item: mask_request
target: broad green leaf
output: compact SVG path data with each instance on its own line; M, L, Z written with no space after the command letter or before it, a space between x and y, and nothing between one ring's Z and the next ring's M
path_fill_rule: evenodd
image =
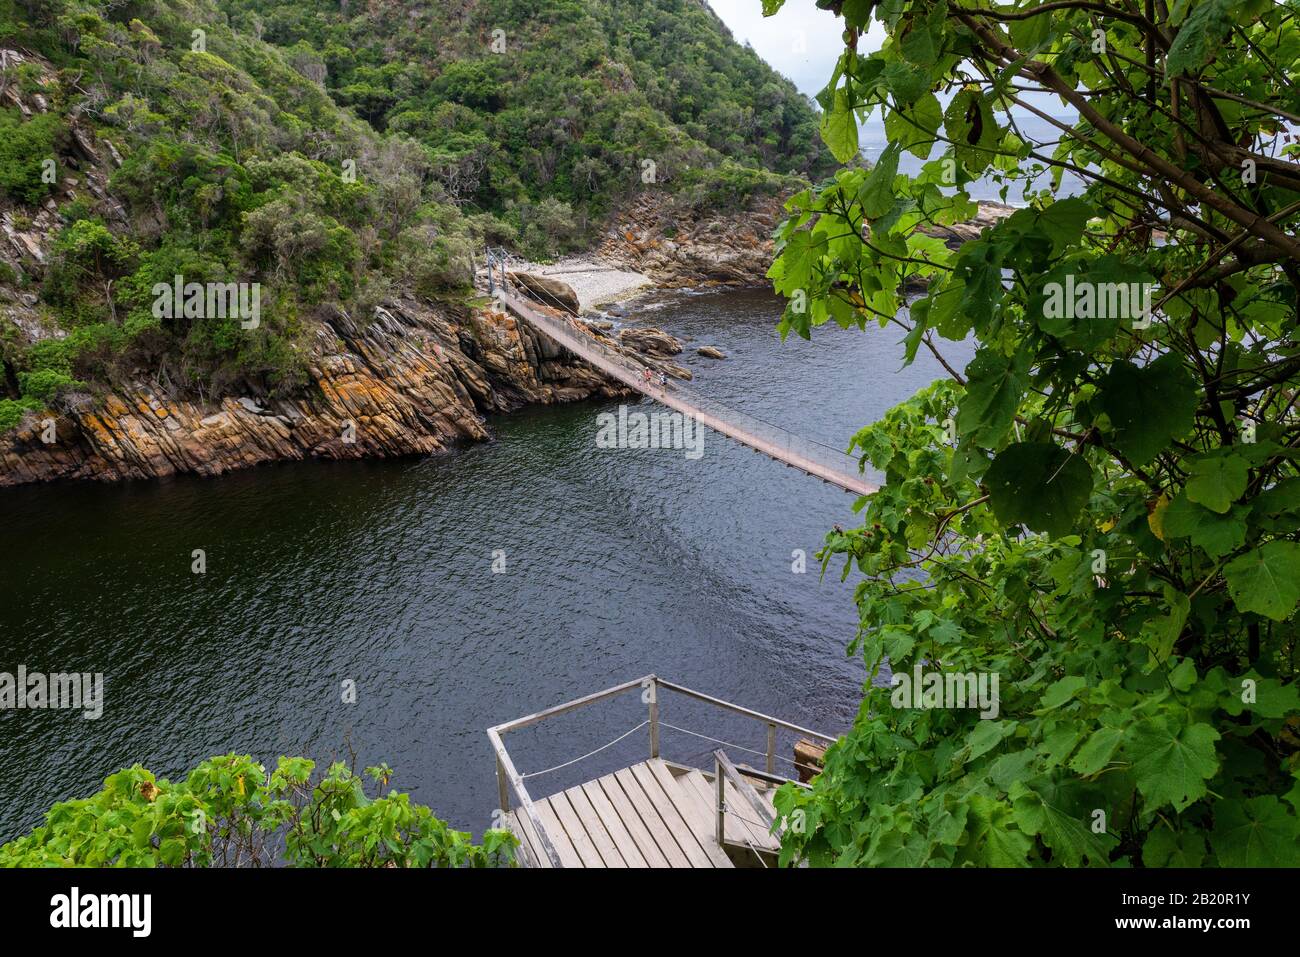
M934 93L926 93L909 108L886 111L884 124L886 135L890 142L897 142L901 147L921 159L927 159L935 142L935 134L942 121L942 108Z
M1013 45L1019 50L1028 53L1034 49L1048 37L1052 23L1052 15L1048 13L1043 13L1036 16L1031 16L1021 20L1013 21L1008 25Z
M1013 811L1017 825L1027 833L1038 835L1053 853L1053 862L1068 867L1079 867L1086 858L1091 864L1105 864L1108 860L1108 846L1114 843L1113 839L1103 840L1103 836L1092 832L1083 821L1051 803L1042 794L1031 790L1014 800Z
M1247 507L1234 505L1223 515L1190 501L1184 492L1180 492L1161 512L1161 530L1165 538L1190 538L1193 544L1204 549L1212 557L1220 557L1234 551L1245 543L1247 532L1246 517L1250 511Z
M881 75L881 80L903 108L909 107L930 91L930 75L928 70L903 61L895 61L887 65Z
M1186 595L1166 585L1162 592L1169 605L1167 614L1159 615L1147 622L1142 630L1155 662L1164 662L1169 656L1186 623L1190 610L1190 600Z
M1090 219L1096 214L1093 207L1080 197L1067 197L1053 202L1037 214L1038 226L1052 239L1054 254L1059 255L1080 240Z
M897 144L891 143L882 153L860 187L858 194L858 199L865 217L873 220L884 216L894 208L895 200L893 189L893 182L898 169L898 163L901 150Z
M1280 622L1290 616L1300 598L1300 543L1276 540L1253 549L1226 565L1224 571L1230 595L1239 610L1253 612Z
M1196 831L1175 831L1162 822L1150 831L1143 845L1142 854L1143 864L1148 867L1202 867L1206 854L1206 843L1204 837Z
M1149 810L1156 810L1168 803L1178 812L1206 794L1206 780L1213 776L1219 767L1214 745L1220 736L1209 724L1200 723L1179 727L1176 731L1160 720L1148 719L1136 725L1124 747L1125 754L1131 759L1138 788L1145 799Z
M1210 841L1221 867L1300 867L1300 821L1273 794L1248 798L1218 801L1214 808L1215 825Z
M1195 6L1179 29L1169 50L1166 61L1166 71L1171 77L1186 72L1195 72L1211 60L1215 50L1233 24L1232 7L1229 0L1204 0Z
M835 90L834 107L822 115L820 128L822 138L838 162L847 163L857 155L859 146L857 122L845 88Z
M1011 426L1024 389L1022 375L1023 369L994 349L981 349L967 368L966 392L961 401L956 422L958 433L981 445L996 445ZM941 298L945 307L952 303L953 291L945 291ZM932 323L939 322L934 312L940 306L937 302L929 317Z
M1102 727L1088 739L1069 763L1070 768L1083 776L1089 776L1096 773L1108 765L1112 760L1124 738L1123 730L1110 727Z
M1137 465L1145 465L1168 446L1172 439L1181 438L1191 430L1198 400L1195 383L1183 367L1180 356L1168 353L1144 367L1122 361L1114 363L1101 384L1100 407L1110 419L1115 446Z
M1087 680L1080 676L1066 676L1049 686L1043 694L1040 700L1040 707L1037 713L1044 713L1054 709L1070 701L1088 685Z
M1049 442L1035 443L1012 444L996 456L985 477L991 505L1000 522L1009 525L1022 524L1033 530L1058 538L1077 530L1079 514L1091 495L1093 484L1092 470L1083 458Z
M1246 460L1229 449L1221 449L1189 460L1190 473L1185 489L1187 498L1221 514L1228 512L1233 502L1244 493L1248 481L1249 467Z
M967 738L967 742L970 748L969 761L979 757L996 747L1006 736L1014 731L1017 723L1013 721L981 720Z

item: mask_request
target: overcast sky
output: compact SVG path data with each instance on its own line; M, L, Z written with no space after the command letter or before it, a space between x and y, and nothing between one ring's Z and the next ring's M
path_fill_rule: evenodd
M818 9L813 0L788 0L775 17L762 17L762 0L709 0L710 4L740 42L747 41L766 62L793 81L801 91L810 96L821 90L829 80L837 58L843 49L843 20L828 11ZM883 36L881 25L874 23L866 43L858 48L865 51L877 48Z

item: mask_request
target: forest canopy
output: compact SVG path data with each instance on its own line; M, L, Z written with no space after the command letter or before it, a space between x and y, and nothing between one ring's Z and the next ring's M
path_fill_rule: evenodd
M787 192L830 171L834 161L819 139L815 106L732 36L706 6L686 0L570 0L542 5L507 0L439 3L405 0L353 5L324 0L0 0L0 45L21 57L5 68L2 90L16 107L0 108L0 199L24 231L50 202L58 212L44 237L54 253L42 268L4 268L0 290L14 300L35 293L42 342L0 319L0 431L59 398L144 379L169 392L208 400L230 394L291 395L307 388L309 356L323 310L342 309L364 325L382 300L402 292L459 303L471 295L476 256L486 242L538 259L593 246L620 205L651 187L686 209L733 209L760 195ZM153 290L179 274L196 283L259 283L262 320L251 330L229 316L155 316ZM72 195L64 183L97 172L111 176L106 196Z

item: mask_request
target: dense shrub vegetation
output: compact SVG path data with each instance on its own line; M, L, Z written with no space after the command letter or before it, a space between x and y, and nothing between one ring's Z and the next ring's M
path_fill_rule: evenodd
M881 116L893 142L872 171L850 170L791 199L771 277L790 300L781 328L807 336L819 325L898 327L906 356L973 338L975 358L856 436L855 448L886 477L882 491L861 503L862 527L829 534L824 561L857 579L861 630L853 647L874 675L887 661L895 676L941 673L943 684L931 699L869 685L853 730L832 748L813 790L781 793L788 825L784 854L833 865L1292 865L1300 864L1300 704L1296 684L1300 574L1300 339L1298 335L1300 172L1293 129L1299 114L1300 35L1295 4L1224 0L1146 4L1059 2L997 6L941 0L884 3L842 3L848 44L823 95L825 138L842 161L856 154L855 109ZM996 174L1030 203L955 253L914 228L969 216L967 182ZM1024 134L1013 113L1053 100L1078 112L1040 143ZM962 675L999 680L1000 708L984 716L947 690ZM1088 185L1080 197L1027 187L1043 167L1075 170ZM873 13L889 36L876 54L855 51ZM930 289L901 313L903 280L923 276ZM897 173L901 150L925 158L940 149L916 177Z
M359 777L343 763L332 764L323 774L314 774L314 763L306 758L280 758L273 773L246 756L232 754L205 760L178 783L159 778L138 765L107 777L104 789L92 797L57 804L46 814L46 823L28 835L0 847L0 867L88 866L163 867L253 866L342 867L480 867L510 864L516 840L505 830L486 830L482 845L473 844L469 834L452 830L426 807L411 803L407 795L391 791L372 797L366 793L366 778L382 791L391 777L391 769L377 766Z
M644 188L645 160L655 163L654 186L694 206L729 207L789 184L788 174L819 175L830 159L817 136L813 106L747 49L736 44L706 8L689 0L520 2L432 3L401 0L353 5L327 0L0 0L0 44L39 56L54 66L50 75L32 61L7 71L4 80L49 105L29 118L0 109L0 197L24 220L36 204L64 196L42 174L49 159L68 177L70 129L81 129L123 157L109 187L124 216L80 189L76 201L62 201L52 259L42 275L0 277L37 293L47 321L69 335L56 346L30 351L10 327L0 337L0 428L12 427L23 411L76 391L127 379L199 396L294 393L304 387L317 310L333 304L361 314L393 291L462 298L472 282L475 250L486 240L542 258L591 244L615 205ZM153 289L178 275L193 283L261 283L262 320L251 330L234 317L156 316Z

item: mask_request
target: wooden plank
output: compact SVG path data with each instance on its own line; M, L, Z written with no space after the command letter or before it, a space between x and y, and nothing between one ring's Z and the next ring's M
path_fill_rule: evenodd
M647 866L653 868L666 868L670 866L663 852L618 782L613 775L607 775L587 787L594 787L610 805L633 841ZM589 791L593 804L597 804L596 795Z
M706 781L706 794L702 795L693 785L683 778L674 778L671 771L665 765L660 776L668 778L681 794L682 812L687 819L693 831L711 853L728 861L728 866L735 866L730 858L716 840L715 801ZM726 834L730 837L732 824L728 816Z
M670 795L657 780L647 763L641 763L630 769L637 781L686 856L691 866L703 868L720 866L713 857L708 854Z
M626 868L628 864L600 817L580 786L564 791L564 797L567 798L588 836L600 855L606 867L613 868Z
M561 792L547 799L549 804L565 834L581 859L583 867L602 868L606 865L565 795Z
M670 798L678 812L706 855L715 867L734 867L733 863L713 837L711 820L707 819L704 807L691 792L686 791L673 777L671 772L661 759L646 762L647 771Z
M582 868L588 865L569 836L550 803L550 799L533 802L538 816L546 830L564 867Z
M692 866L690 862L654 807L650 802L643 789L630 770L625 768L615 772L613 784L621 790L641 821L646 830L650 835L670 868L687 868Z
M512 830L520 839L523 847L530 859L527 866L539 868L550 868L554 866L544 852L531 820L528 815L521 810L511 812Z
M646 868L650 866L633 836L623 822L618 812L595 780L582 784L582 790L629 868Z
M747 848L750 841L755 846L762 849L779 850L779 843L774 836L764 830L758 820L757 814L750 807L749 803L729 781L724 781L727 810L725 817L725 834L728 841ZM689 778L694 789L707 803L711 814L714 810L716 802L715 784L707 779L702 772L695 770L685 777Z
M535 852L516 813L510 812L507 819L507 826L510 831L519 841L519 845L514 852L516 862L520 867L535 868L539 866Z
M699 770L694 770L678 779L708 808L711 822L716 812L716 799L715 783L709 780ZM754 841L754 836L731 811L732 800L729 794L727 800L728 810L725 816L725 839L730 843L743 847L747 846L747 841ZM716 826L709 833L716 833Z

